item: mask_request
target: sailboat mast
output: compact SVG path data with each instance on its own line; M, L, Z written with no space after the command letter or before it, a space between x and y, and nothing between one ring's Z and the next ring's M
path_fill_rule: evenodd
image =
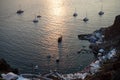
M75 9L75 14L76 12L76 7Z
M101 0L101 11L103 11L103 1Z
M87 9L86 12L86 18L88 16L87 13Z
M101 11L103 11L103 4L101 2Z
M19 4L19 8L21 11L22 7L21 9L21 4Z

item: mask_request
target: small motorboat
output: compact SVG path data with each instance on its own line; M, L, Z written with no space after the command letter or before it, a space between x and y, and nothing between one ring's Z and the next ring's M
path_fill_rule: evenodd
M86 17L82 20L85 22L89 21L90 20Z
M38 15L37 18L41 18L43 16Z
M24 13L24 11L20 9L15 13L20 14Z
M101 10L98 14L101 16L104 14L103 10L102 12Z
M60 60L59 59L58 57L56 60L56 61L58 64Z
M62 37L61 35L58 39L58 43L61 43L62 41Z

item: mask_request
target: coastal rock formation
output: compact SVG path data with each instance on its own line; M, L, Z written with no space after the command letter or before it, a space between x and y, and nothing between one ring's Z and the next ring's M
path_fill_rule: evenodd
M109 39L119 38L120 40L119 34L120 36L120 15L116 16L116 17L113 25L105 29L104 33L105 35L105 40L111 40Z
M0 73L4 73L13 72L17 74L18 74L18 69L15 69L11 68L11 67L4 59L0 59Z
M120 59L120 55L118 52L119 59L118 57L115 61L114 59L109 60L103 64L99 72L94 75L86 77L86 79L84 80L120 80L120 75L119 77L120 71L120 62L119 57Z
M7 63L4 59L0 59L0 71L6 71L4 70L9 71L11 70L9 69L11 69L9 64L7 64Z
M120 47L120 15L116 16L116 17L113 25L107 28L105 28L104 32L103 32L105 36L105 38L104 36L105 42L100 45L97 46L104 48L103 47L106 49L106 50L111 48L114 47L118 50L117 53L117 54L116 58L108 61L104 63L102 67L100 72L99 72L95 75L86 79L87 80L120 80L120 75L119 77L120 71L120 49L119 51ZM102 44L103 46L101 46Z
M109 61L108 59L107 62L104 62L100 69L101 70L94 75L90 75L85 78L85 80L120 80L120 75L119 77L120 71L120 15L116 16L116 17L113 25L106 28L102 28L99 30L97 31L100 31L104 37L102 37L102 39L101 43L96 42L100 40L96 40L96 36L94 36L94 31L91 35L95 37L91 39L95 40L91 42L93 43L89 42L91 43L90 47L95 55L98 55L99 49L103 49L107 52L113 48L116 48L117 49L117 53L116 57L112 59L112 57ZM88 42L91 38L89 35L86 39L86 35L85 34L83 35L84 34L80 35L77 37L81 40L88 40Z

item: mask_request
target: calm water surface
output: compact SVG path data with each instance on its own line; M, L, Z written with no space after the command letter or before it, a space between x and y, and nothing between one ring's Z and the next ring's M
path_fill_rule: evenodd
M101 27L106 27L112 24L116 15L120 14L120 4L119 6L120 1L118 0L104 0L103 3L103 9L105 13L101 18L98 14L99 10L100 12L101 5L101 1L99 0L0 0L0 56L1 58L5 58L13 67L19 68L20 72L26 72L28 73L32 71L32 64L35 65L39 65L39 69L40 73L45 73L49 71L50 69L53 70L57 69L59 72L64 73L76 72L83 69L86 66L94 59L94 56L90 53L81 54L77 54L77 51L81 49L83 45L87 47L85 48L88 49L89 42L85 41L82 41L78 40L77 36L78 34L89 33ZM35 16L40 14L42 16L39 20L39 23L35 24L31 21L35 18ZM61 45L58 45L57 40L57 38L61 35L63 35L63 41ZM85 23L81 20L86 16L86 12L89 19L90 19L89 22ZM21 15L17 15L16 12L20 8L24 10L25 12ZM75 7L78 14L79 15L75 18L72 16L75 11ZM59 56L60 60L59 64L56 64L55 60L56 60ZM51 55L51 59L46 58L49 55Z

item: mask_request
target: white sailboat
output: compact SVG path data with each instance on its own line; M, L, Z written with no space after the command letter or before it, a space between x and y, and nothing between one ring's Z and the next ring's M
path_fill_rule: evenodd
M35 19L33 19L33 23L38 23L39 22L36 16L35 15Z
M85 22L89 21L88 17L87 16L87 10L86 12L86 17L82 20Z
M103 4L101 0L101 10L97 13L101 16L104 14L103 9Z
M79 16L78 15L76 12L76 8L75 7L75 11L73 15L75 17Z

